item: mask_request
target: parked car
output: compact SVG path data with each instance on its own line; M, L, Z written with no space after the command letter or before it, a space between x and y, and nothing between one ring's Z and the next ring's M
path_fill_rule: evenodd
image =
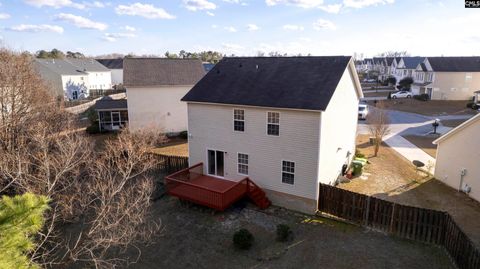
M363 82L370 83L374 83L377 81L374 79L367 79L367 78L363 80Z
M393 99L402 98L410 98L412 97L412 93L409 91L403 90L401 90L391 94L391 98Z
M362 120L366 120L369 110L368 109L368 105L363 103L360 103L359 105L358 118Z

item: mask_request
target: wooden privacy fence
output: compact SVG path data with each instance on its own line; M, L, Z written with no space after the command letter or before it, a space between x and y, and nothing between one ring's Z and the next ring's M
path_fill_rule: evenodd
M318 210L355 223L392 234L396 236L428 243L439 245L444 247L460 269L473 269L480 268L480 252L471 241L459 227L448 213L430 209L409 206L398 204L366 195L356 193L320 183L319 190Z
M188 157L178 156L162 155L158 154L154 154L155 158L157 158L157 164L155 168L154 169L155 172L169 174L179 171L183 169L188 168Z

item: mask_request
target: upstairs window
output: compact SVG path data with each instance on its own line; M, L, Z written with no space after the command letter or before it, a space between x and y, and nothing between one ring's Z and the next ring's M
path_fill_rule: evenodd
M245 121L244 110L240 109L234 109L234 131L243 132L244 132L245 126Z
M284 183L293 185L294 183L295 164L294 162L288 161L282 161L282 183Z
M238 174L247 175L248 175L248 154L238 153Z
M280 113L276 112L267 112L267 135L278 136L279 136L279 129Z

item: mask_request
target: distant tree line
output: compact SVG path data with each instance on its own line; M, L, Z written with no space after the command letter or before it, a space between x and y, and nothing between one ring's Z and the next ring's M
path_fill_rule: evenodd
M170 53L169 51L165 52L164 56L167 58L171 58L190 59L199 59L203 61L203 62L216 63L220 61L225 55L220 52L216 51L212 51L192 52L188 52L184 50L181 50L178 54L174 53Z
M79 52L76 52L68 51L65 53L60 50L54 48L50 51L42 50L40 50L35 53L35 57L37 58L46 59L53 59L72 58L85 58L85 55Z

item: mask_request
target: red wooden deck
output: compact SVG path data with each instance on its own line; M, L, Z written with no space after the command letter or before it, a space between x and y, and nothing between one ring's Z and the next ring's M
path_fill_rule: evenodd
M168 194L199 204L222 211L224 210L243 197L249 195L254 201L258 205L263 208L267 207L270 203L266 197L264 192L247 177L237 182L214 177L203 174L203 163L198 164L170 175L165 178L165 183Z

